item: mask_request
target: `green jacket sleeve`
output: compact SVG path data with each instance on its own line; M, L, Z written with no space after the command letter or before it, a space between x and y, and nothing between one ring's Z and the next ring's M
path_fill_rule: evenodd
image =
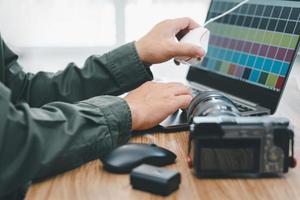
M137 56L133 43L128 44L100 57L96 56L90 57L82 70L71 64L62 72L55 74L41 72L35 75L24 73L17 62L17 56L10 51L2 42L0 37L0 199L10 198L31 181L66 171L103 155L117 146L128 141L131 127L131 114L127 103L121 98L107 95L95 97L84 101L77 101L99 94L120 94L129 90L150 79L151 75L145 69ZM78 102L72 104L67 102Z
M40 108L30 108L27 103L22 103L15 106L10 102L10 91L0 83L0 106L1 110L0 117L0 196L13 193L32 180L54 175L79 166L84 163L102 156L117 146L128 141L130 136L131 122L131 117L129 108L126 102L122 99L118 97L108 96L101 96L74 104L59 102L50 103Z
M101 56L94 55L88 58L82 68L78 68L74 63L70 63L64 70L57 73L40 72L36 74L24 73L21 66L17 62L17 56L3 43L5 61L5 65L2 82L12 91L11 98L13 103L26 102L31 106L38 107L50 102L57 101L62 101L72 103L85 99L100 95L119 95L129 91L137 87L143 83L152 79L152 74L148 67L144 66L143 62L139 58L133 42L122 46Z

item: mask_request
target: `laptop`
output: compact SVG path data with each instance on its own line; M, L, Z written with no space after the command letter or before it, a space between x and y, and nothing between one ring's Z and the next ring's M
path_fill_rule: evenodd
M249 2L233 12L207 26L211 33L208 51L206 56L201 63L190 66L186 79L193 90L194 94L209 90L216 90L221 92L232 99L243 116L257 116L270 115L275 113L286 84L290 72L297 54L299 45L300 29L300 2L294 1L272 0L250 0ZM188 126L185 113L180 110L159 124L166 131L173 131L186 130ZM206 20L210 19L223 13L242 1L237 0L212 0L210 6Z

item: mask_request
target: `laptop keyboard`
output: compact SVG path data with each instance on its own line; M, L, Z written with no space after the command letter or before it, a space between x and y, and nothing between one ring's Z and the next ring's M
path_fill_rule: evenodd
M246 112L253 111L255 110L251 108L244 105L240 104L236 102L234 102L234 104L240 112ZM202 92L194 88L190 88L192 89L192 93L193 97L194 97L201 93Z
M237 107L240 112L244 112L253 111L253 109L243 105L239 104L235 102L234 103L236 107Z

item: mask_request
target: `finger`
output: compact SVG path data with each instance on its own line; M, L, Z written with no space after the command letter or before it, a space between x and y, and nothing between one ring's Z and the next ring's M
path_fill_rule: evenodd
M180 87L175 87L171 89L173 94L176 96L183 95L192 95L192 93L191 89L185 86L178 86Z
M204 50L199 46L194 45L189 43L181 43L179 42L175 44L173 49L174 53L174 57L179 57L183 56L192 57L203 57L205 54Z
M168 83L169 90L176 96L181 95L192 95L192 93L191 89L187 86L184 85L180 83Z
M175 36L179 42L190 30L187 28L181 30L177 33L176 34Z
M174 19L176 33L178 33L180 30L187 29L191 30L200 26L200 25L193 20L193 19L186 17L182 18L180 18Z
M184 86L184 84L179 82L169 82L165 84L168 86L166 87L173 87Z
M184 109L188 107L189 106L191 102L193 97L190 95L181 95L176 97L177 106L178 110L180 107L180 109Z

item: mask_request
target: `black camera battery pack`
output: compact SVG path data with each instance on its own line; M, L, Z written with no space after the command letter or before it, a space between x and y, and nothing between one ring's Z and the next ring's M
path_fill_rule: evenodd
M174 191L178 189L181 181L181 178L180 173L175 171L159 167L157 167L145 164L143 164L131 170L130 178L130 182L133 188L136 189L145 191L161 195L166 196L170 194Z

